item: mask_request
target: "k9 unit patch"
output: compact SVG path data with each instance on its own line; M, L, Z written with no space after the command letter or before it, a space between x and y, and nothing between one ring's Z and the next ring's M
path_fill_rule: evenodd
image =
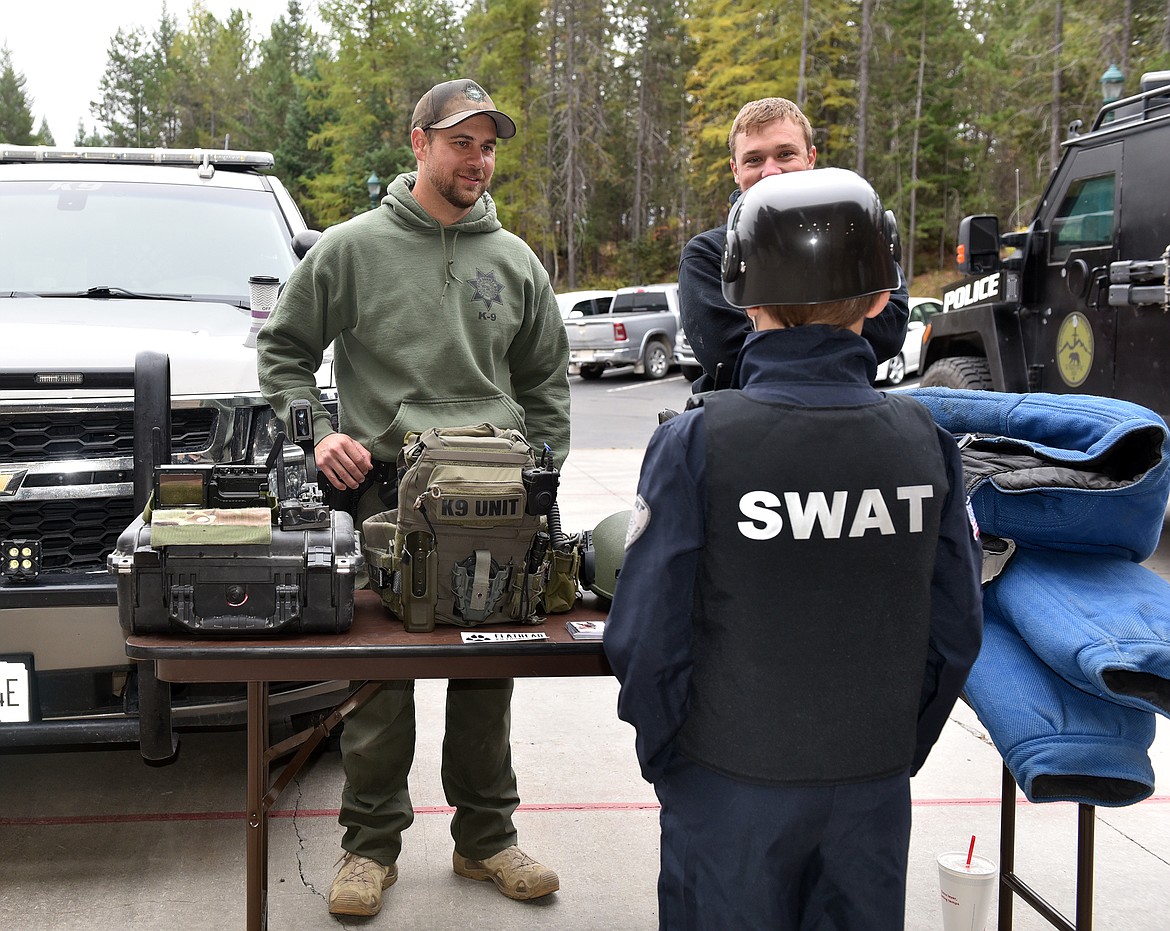
M437 514L435 518L438 522L465 524L485 523L491 525L521 519L523 515L523 501L521 495L506 495L494 497L466 496L446 494L437 497Z

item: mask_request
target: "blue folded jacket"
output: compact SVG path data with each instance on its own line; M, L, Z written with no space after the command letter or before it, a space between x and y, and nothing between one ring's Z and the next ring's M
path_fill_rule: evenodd
M906 392L925 405L942 428L964 440L963 458L968 491L981 530L1015 540L1018 546L1114 555L1140 562L1151 556L1158 543L1170 487L1170 462L1167 424L1155 413L1131 402L1085 395L1021 394L920 387Z
M985 600L983 648L966 684L965 695L1029 802L1067 801L1115 808L1140 802L1154 792L1154 775L1148 752L1155 735L1155 715L1103 699L1073 687L1045 665L1002 617Z
M1123 558L1019 549L1000 575L984 590L984 605L992 607L1050 668L1075 686L1129 706L1170 716L1170 583L1152 571Z

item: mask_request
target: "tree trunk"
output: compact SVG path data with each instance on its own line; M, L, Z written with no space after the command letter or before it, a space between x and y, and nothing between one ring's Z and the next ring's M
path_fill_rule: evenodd
M1053 52L1050 142L1049 157L1049 172L1053 171L1059 159L1061 135L1061 94L1062 90L1061 67L1063 36L1063 0L1057 0L1054 7Z
M1119 69L1128 77L1130 65L1130 49L1132 41L1132 24L1134 12L1133 5L1133 0L1126 0L1123 18Z
M909 232L908 241L903 251L903 264L908 284L913 282L914 274L914 263L916 232L916 219L919 139L920 135L924 93L924 82L926 51L926 18L924 14L920 32L919 59L915 103L915 118L911 149L910 206Z
M566 49L564 79L566 90L565 129L565 182L566 262L567 289L572 290L577 288L577 254L576 231L579 209L580 186L578 182L578 164L580 125L580 94L576 77L576 48L577 44L575 6L570 2L566 7Z
M801 40L798 83L796 104L803 112L807 101L807 92L806 81L810 23L810 0L804 0L802 16Z
M859 64L858 124L857 135L856 172L864 177L866 171L867 130L869 85L869 61L872 42L872 14L873 0L863 0L862 5Z
M647 129L648 117L646 113L649 64L649 24L647 24L647 32L643 39L641 77L639 83L636 125L633 203L629 239L636 242L643 229L643 201L644 167L646 159ZM641 275L641 269L636 269L636 274Z

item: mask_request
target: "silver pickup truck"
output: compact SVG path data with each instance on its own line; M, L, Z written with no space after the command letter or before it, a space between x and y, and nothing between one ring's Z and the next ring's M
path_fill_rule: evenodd
M608 312L565 320L570 350L570 370L575 369L584 380L600 378L605 369L610 367L633 366L635 372L648 379L664 378L672 366L676 335L679 328L678 287L677 283L618 288Z

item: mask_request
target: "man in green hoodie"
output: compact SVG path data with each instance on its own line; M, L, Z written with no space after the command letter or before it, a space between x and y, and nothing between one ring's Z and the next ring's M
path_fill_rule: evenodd
M329 229L291 275L257 341L260 386L275 411L286 412L292 400L305 399L313 406L316 465L333 487L356 492L355 523L396 505L394 464L407 432L484 422L520 430L537 450L547 444L561 463L570 446L567 338L546 272L526 243L502 228L487 189L494 171L496 140L513 137L517 127L475 82L463 79L435 85L414 109L410 139L418 170L395 178L378 208ZM508 733L513 680L453 680L448 685L442 780L453 815L454 871L470 879L491 880L510 899L533 899L559 889L558 876L517 848L512 814L519 802ZM345 828L342 863L327 900L331 914L374 915L381 909L383 891L396 881L402 833L414 819L406 782L415 751L414 681L394 681L346 719L341 745L346 778L339 821ZM331 343L340 404L340 429L334 430L315 385L315 373Z

